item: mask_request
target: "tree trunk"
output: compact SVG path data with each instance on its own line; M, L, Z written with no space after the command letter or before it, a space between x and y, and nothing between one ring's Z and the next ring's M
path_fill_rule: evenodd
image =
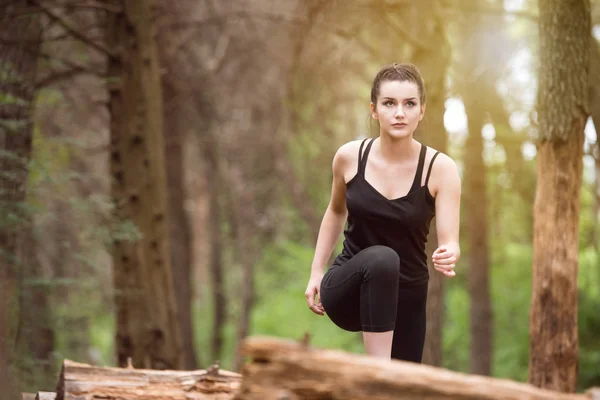
M590 37L590 57L589 64L590 62L589 77L589 86L590 116L591 116L597 132L600 132L600 45L594 37ZM599 139L596 143L600 143Z
M166 120L173 122L165 126L169 134L165 137L167 153L166 159L168 180L169 206L169 234L174 280L176 291L177 308L182 339L185 369L197 369L192 313L193 291L192 285L191 254L191 229L188 216L185 207L187 197L185 192L183 147L184 135L182 129L173 118L177 113L170 114L166 114Z
M154 369L181 368L183 362L168 240L168 212L164 149L162 95L154 28L154 5L147 1L137 0L122 1L123 12L112 15L108 31L110 48L117 52L109 61L109 80L111 124L111 171L117 218L122 223L129 221L135 224L141 235L134 240L129 239L115 239L113 254L117 315L117 330L116 347L119 365L125 365L127 358L132 357L135 366Z
M32 292L23 287L26 278L31 278L31 260L22 259L23 255L30 254L33 237L31 226L31 215L27 213L25 204L32 146L33 128L33 110L35 94L35 81L37 74L37 56L41 35L39 16L34 13L27 3L0 0L0 34L4 40L0 44L0 73L3 77L0 88L0 169L0 305L1 311L0 364L0 374L11 376L6 382L14 383L6 390L14 390L18 386L16 377L11 375L11 369L15 367L21 368L21 372L25 372L23 361L35 363L39 360L25 359L16 348L19 343L23 344L32 355L40 357L40 363L47 361L52 349L53 342L51 336L43 335L40 339L40 343L32 343L20 335L19 329L24 328L31 329L36 333L40 333L40 326L27 317L36 311L29 308L25 310L19 309L19 302L26 298L31 298ZM20 357L21 365L14 365L16 355ZM24 327L21 322L35 325ZM28 307L34 304L27 302Z
M466 140L464 154L464 184L463 197L465 205L464 210L465 231L467 239L465 258L468 264L468 283L471 301L471 316L470 321L471 339L470 372L475 374L490 375L492 362L492 314L489 283L489 242L488 235L489 225L487 213L488 207L488 197L486 183L487 174L483 151L482 129L485 123L486 106L484 102L486 94L493 90L494 81L490 69L489 45L484 27L488 26L482 15L468 16L462 29L465 68L461 72L464 80L459 88L468 119L468 136Z
M415 400L428 399L458 400L462 399L511 400L523 399L538 400L592 400L593 392L589 391L585 394L565 394L536 388L530 385L502 379L468 375L430 366L395 360L391 362L377 358L350 354L337 351L311 349L305 345L273 338L249 338L244 345L244 352L253 359L245 368L241 388L235 399L253 400L258 399L345 399Z
M594 221L594 229L592 237L596 253L600 256L600 236L598 227L600 219L600 141L597 140L594 159L595 168L594 189L594 207L593 211Z
M251 239L253 235L248 228L252 224L245 205L252 203L253 199L250 197L248 192L241 189L232 199L233 213L238 229L236 230L237 234L233 239L238 247L237 258L242 266L242 276L240 292L240 312L236 335L236 351L234 355L233 370L238 371L242 364L242 354L240 346L248 335L250 327L251 312L255 301L254 265L258 257L256 246ZM238 183L237 187L243 186Z
M49 276L45 276L37 259L34 249L39 246L35 237L33 224L30 220L27 225L30 234L23 237L22 245L18 254L21 272L20 287L20 309L17 347L21 363L21 383L27 387L35 387L45 390L52 390L54 385L55 369L53 356L55 339L52 310L50 306L50 285L48 284Z
M224 327L227 314L227 301L223 273L223 247L222 243L223 235L221 229L221 222L222 215L220 203L221 193L221 181L222 175L219 160L218 147L215 140L212 140L212 132L207 130L206 134L209 139L203 149L204 158L206 163L205 168L207 176L207 188L209 199L209 215L210 247L210 265L209 265L211 281L213 309L213 327L211 343L211 352L213 360L220 360L221 358L223 343Z
M434 17L428 19L427 23L418 24L419 30L416 34L431 47L426 49L418 47L413 54L413 58L427 84L427 107L426 116L419 125L417 136L424 144L444 153L448 152L448 139L444 124L445 102L447 97L446 84L446 76L450 61L450 47L446 36L445 23L438 8L440 4L436 1L433 5L428 2L418 2L418 15L422 18L432 13ZM423 363L441 367L443 354L444 293L444 282L446 278L434 269L430 256L438 246L437 233L434 220L431 224L431 228L426 247L430 277L427 302L427 317L426 338L423 355ZM433 6L435 11L430 11Z
M471 358L470 369L471 373L483 375L490 375L491 371L492 345L492 317L488 275L489 265L489 254L487 209L486 168L483 156L483 139L482 134L484 111L478 104L480 100L480 94L476 93L463 95L466 110L468 117L468 129L469 133L465 147L465 171L464 175L465 185L465 217L468 242L469 284L469 289L471 296ZM473 86L485 85L487 82L474 82Z
M591 46L589 78L590 108L590 113L597 135L595 147L592 151L595 162L594 208L594 220L592 240L597 253L600 254L600 235L599 231L600 217L600 46L594 37L590 37L590 42Z
M590 48L590 4L588 0L575 0L567 2L556 0L540 0L540 75L538 91L539 126L538 165L538 176L534 209L533 278L532 302L530 312L530 352L529 381L537 386L567 392L575 391L576 386L578 355L577 304L578 240L584 130L588 115L588 75Z
M0 270L0 324L0 391L6 394L7 398L17 398L18 392L17 385L11 370L11 359L8 352L13 350L9 347L10 343L13 339L9 336L10 332L8 328L8 320L7 311L9 303L5 297L12 293L7 286L8 281L3 264Z
M186 118L188 88L182 88L180 83L196 79L198 74L191 77L189 71L194 71L181 56L182 51L177 51L181 38L181 33L171 27L186 20L188 9L180 4L164 3L157 3L162 17L162 28L158 33L159 56L163 73L162 78L164 101L164 111L167 175L169 199L169 232L171 255L176 293L177 305L184 357L184 365L186 369L196 369L197 365L192 314L192 307L194 296L192 265L192 229L185 205L189 197L186 191L185 146L190 141L186 133L193 122Z

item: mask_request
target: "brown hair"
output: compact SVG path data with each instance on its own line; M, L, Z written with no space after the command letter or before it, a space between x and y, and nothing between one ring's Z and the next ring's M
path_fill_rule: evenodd
M371 102L375 105L377 104L377 100L379 96L381 83L387 81L408 81L416 84L419 92L419 98L421 105L424 105L426 101L426 94L423 80L416 66L409 63L394 64L388 65L382 68L376 75L373 81L371 92Z

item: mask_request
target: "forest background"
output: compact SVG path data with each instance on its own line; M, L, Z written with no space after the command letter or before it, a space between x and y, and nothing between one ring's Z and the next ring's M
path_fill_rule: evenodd
M225 369L238 369L242 362L237 346L245 336L261 334L300 339L308 331L315 346L363 352L360 335L342 331L309 311L304 298L318 227L330 195L332 154L346 141L377 135L376 126L369 121L368 105L372 77L385 63L412 62L422 70L427 90L427 112L415 138L450 155L458 163L463 181L461 236L462 257L454 279L442 279L433 271L430 285L425 362L456 370L527 381L529 357L529 317L532 289L533 207L536 190L536 141L539 135L536 105L539 63L538 4L530 0L367 0L345 1L299 0L171 1L148 8L143 1L42 0L26 1L1 0L0 48L2 156L2 240L3 272L2 329L15 346L8 349L11 371L24 391L53 390L63 358L100 365L121 365L132 353L136 367L202 368L219 359ZM578 390L600 384L600 146L594 126L600 124L600 0L591 1L589 92L591 116L585 127L579 232L578 307L579 353ZM137 32L149 40L136 42L130 38ZM144 47L138 60L136 46Z

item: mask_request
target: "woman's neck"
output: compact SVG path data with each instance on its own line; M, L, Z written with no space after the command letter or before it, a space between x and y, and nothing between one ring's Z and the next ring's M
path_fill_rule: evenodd
M396 139L392 138L389 136L380 134L378 142L379 142L378 151L384 160L391 163L397 163L405 161L412 160L420 150L420 146L418 142L413 139L412 135L404 138ZM373 144L377 146L377 143Z

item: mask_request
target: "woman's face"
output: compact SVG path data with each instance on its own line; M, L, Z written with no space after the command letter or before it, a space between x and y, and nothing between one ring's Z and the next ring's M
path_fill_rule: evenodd
M420 104L418 87L415 83L408 81L399 81L398 80L381 82L379 95L376 106L371 103L371 113L373 118L379 121L381 134L387 134L395 138L407 137L412 135L423 117L425 110L425 105Z

